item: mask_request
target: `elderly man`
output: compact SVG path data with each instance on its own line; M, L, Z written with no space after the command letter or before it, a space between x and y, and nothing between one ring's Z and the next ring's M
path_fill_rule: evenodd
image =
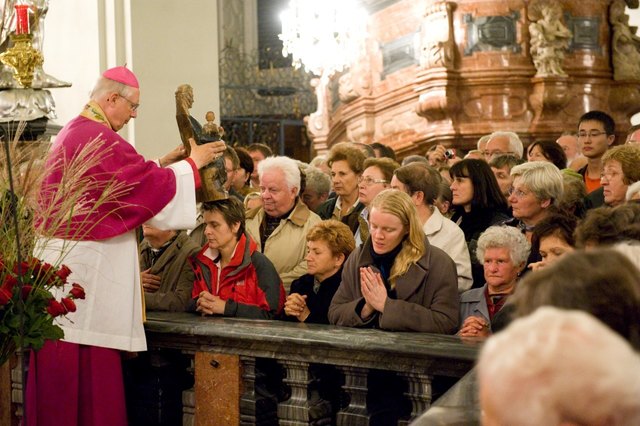
M486 146L485 153L485 160L488 162L492 160L496 156L508 154L515 156L518 158L522 158L524 150L523 145L517 133L511 132L498 131L491 134Z
M301 185L301 178L300 171L296 162L290 158L277 156L265 159L258 164L258 172L260 183L260 190L263 203L262 207L247 212L246 229L251 236L258 244L258 248L274 265L288 293L292 281L307 272L306 255L306 236L310 228L321 220L318 215L310 211L298 196Z
M571 167L573 163L582 163L584 158L581 153L581 145L576 134L573 132L564 132L556 141L556 143L561 146L567 158L567 162L566 167Z
M120 351L136 352L147 350L143 326L142 295L135 229L146 222L163 229L185 229L195 226L195 191L199 183L198 168L205 166L223 151L226 145L221 141L199 146L192 139L190 158L161 169L180 157L178 151L158 163L147 161L135 151L134 147L116 133L132 118L136 118L140 100L139 84L134 74L123 66L106 70L96 84L83 111L60 131L52 148L51 162L69 162L90 144L104 143L97 148L103 156L98 164L85 172L97 181L106 183L116 178L128 186L128 190L120 194L115 202L100 206L101 191L89 194L85 201L88 207L98 205L88 217L71 216L65 228L54 230L56 238L45 241L43 251L44 260L53 263L60 262L60 253L67 252L64 262L73 270L69 279L82 285L86 290L87 300L77 302L77 309L72 322L61 323L65 341L49 342L31 358L27 391L27 418L30 424L55 425L63 420L65 424L124 425L126 421ZM40 200L44 211L56 208L52 191L46 189L62 185L60 173L51 173L44 178ZM81 232L88 220L93 224L89 231ZM70 385L61 388L61 382Z

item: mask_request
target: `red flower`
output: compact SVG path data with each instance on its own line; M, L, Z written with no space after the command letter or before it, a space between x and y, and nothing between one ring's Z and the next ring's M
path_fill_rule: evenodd
M30 263L26 261L23 261L18 264L18 263L15 264L13 270L14 273L23 276L25 276L30 269L31 267Z
M71 291L70 289L69 295L75 299L85 299L85 292L82 286L76 283L73 283Z
M6 289L7 291L11 292L14 286L18 284L18 280L13 276L11 275L7 275L2 286L2 288Z
M47 308L47 312L53 317L55 317L66 314L67 310L63 304L59 302L54 299L51 299Z
M7 304L11 299L12 295L11 291L9 291L3 286L1 287L0 288L0 306L3 306Z
M61 302L64 306L67 312L75 312L76 310L76 306L72 299L68 298L63 298L62 297Z
M65 284L67 283L67 279L71 272L70 268L65 265L61 265L60 269L54 274Z
M0 288L0 306L6 305L12 297L12 291L15 286L18 282L16 278L11 275L6 275L4 282Z
M23 285L22 289L21 290L22 294L22 298L25 302L30 294L33 288L31 285Z

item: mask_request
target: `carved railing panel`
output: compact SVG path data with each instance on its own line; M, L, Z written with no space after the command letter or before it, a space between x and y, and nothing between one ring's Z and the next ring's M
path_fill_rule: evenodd
M404 397L401 391L394 395L411 409L402 412L414 418L431 404L431 377L436 376L461 377L473 366L478 347L463 345L457 337L419 333L398 333L276 321L246 320L194 316L186 313L149 313L146 324L149 348L172 348L189 351L231 354L240 356L242 383L239 398L240 424L320 425L324 424L367 425L372 423L372 414L367 406L367 396L371 389L368 379L372 372L387 372L393 378L406 381ZM336 400L324 401L313 392L314 364L337 367L345 376L341 392L338 381L331 393ZM193 412L193 407L185 405L185 425ZM283 378L279 368L284 368L286 373ZM182 402L189 402L193 399L185 397ZM330 410L335 416L327 416Z

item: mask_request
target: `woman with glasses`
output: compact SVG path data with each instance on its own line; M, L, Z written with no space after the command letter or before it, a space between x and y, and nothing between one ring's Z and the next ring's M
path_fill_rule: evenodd
M558 205L562 201L563 189L563 175L553 164L545 162L530 162L517 166L512 169L513 184L509 199L512 209L513 220L508 224L519 227L525 234L530 239L534 226L553 211L553 207Z
M534 227L542 220L551 214L558 211L558 207L562 201L563 191L563 175L554 164L539 161L521 164L512 169L513 185L509 200L512 210L513 219L505 224L517 227L530 241ZM527 262L527 266L542 259L537 251L532 251Z
M630 184L640 181L640 146L636 145L623 145L612 148L602 156L603 170L601 174L601 181L604 204L608 206L614 207L625 203L627 190Z
M501 191L494 174L489 166L485 161L473 159L467 159L453 165L450 170L452 180L451 189L453 196L452 202L454 213L451 220L459 226L464 233L470 255L473 281L473 288L481 287L485 282L482 264L476 258L477 241L481 234L490 226L500 224L509 219L507 202Z
M385 190L378 194L371 203L370 217L370 237L352 253L345 264L341 284L332 301L329 311L329 321L333 324L352 327L369 327L390 330L451 334L457 329L459 305L456 266L446 253L430 244L425 235L414 204L408 194L394 190Z
M377 194L386 189L388 189L395 170L401 166L396 162L388 158L368 158L364 164L364 171L358 180L359 200L364 206L359 216L359 226L355 234L356 245L360 246L369 236L368 224L369 206Z

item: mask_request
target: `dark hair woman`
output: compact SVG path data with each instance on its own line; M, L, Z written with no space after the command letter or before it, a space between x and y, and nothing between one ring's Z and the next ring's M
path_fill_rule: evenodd
M561 170L567 167L567 157L562 147L554 141L544 140L533 142L528 148L527 153L529 163L530 162L535 161L544 161L552 163L560 170Z
M451 220L460 226L465 235L472 263L473 288L481 287L485 283L483 266L477 259L476 255L477 241L480 235L489 227L503 222L509 219L507 202L489 165L484 160L470 159L465 159L453 165L450 170L452 180L451 187L453 198L452 202L454 212Z

